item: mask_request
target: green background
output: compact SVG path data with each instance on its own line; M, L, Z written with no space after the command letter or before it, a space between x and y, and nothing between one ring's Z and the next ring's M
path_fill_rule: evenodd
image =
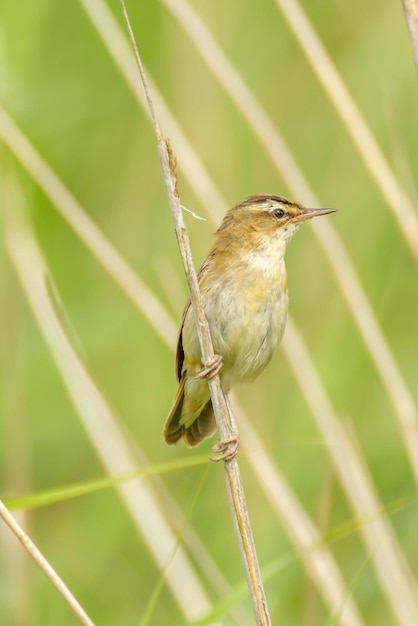
M186 288L160 170L154 136L148 117L137 104L79 3L42 1L3 4L0 9L0 91L3 105L103 232L178 322L186 297ZM192 4L284 137L323 206L338 207L338 213L327 218L343 240L406 383L418 403L418 270L398 225L274 2L195 0ZM12 169L65 310L95 381L127 431L153 464L210 451L211 441L195 451L164 446L161 429L176 389L173 354L101 267L28 174L1 148L2 173ZM30 309L4 246L0 247L1 477L3 496L19 495L104 476L104 470L85 434ZM393 410L321 247L309 225L298 232L287 253L291 316L302 333L334 409L353 437L377 488L383 509L401 498L415 498L415 483ZM170 13L160 2L131 2L128 7L143 61L184 132L230 206L249 194L269 192L289 196L288 184ZM401 183L417 207L416 173L418 164L417 78L400 2L305 2L303 6ZM330 546L367 625L398 624L377 581L369 553L359 539L359 524L336 478L330 458L282 349L261 377L236 392L259 435L308 512L324 532L350 520L352 531ZM116 492L110 489L29 512L25 522L28 532L97 624L137 624L161 576ZM165 475L163 480L233 587L245 580L229 514L221 467L211 465L202 478L202 467L187 468ZM0 624L77 624L61 597L2 529L0 561ZM327 623L329 613L298 558L265 582L273 624L314 626ZM242 470L260 562L263 568L292 550L290 540L247 466L243 439ZM417 508L414 502L388 518L411 569L418 578ZM196 265L202 263L213 239L214 223L198 221L186 214ZM150 624L185 624L168 588L163 589L150 620ZM207 217L204 203L188 183L179 163L179 182L182 204ZM119 3L110 5L117 21L123 26ZM221 599L201 578L214 604ZM251 624L251 605L245 597L242 602ZM8 195L2 192L2 208L7 209ZM200 491L190 513L191 503L200 484ZM213 207L221 215L225 207Z

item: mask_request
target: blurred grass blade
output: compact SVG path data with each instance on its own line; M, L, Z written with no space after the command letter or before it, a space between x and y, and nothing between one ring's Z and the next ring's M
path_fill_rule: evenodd
M1 500L0 503L0 516L10 529L20 541L28 553L47 577L52 584L67 603L80 623L86 626L94 626L94 624L87 614L54 569L29 537L19 525L14 518L9 512Z
M227 579L225 574L221 568L222 565L218 566L210 554L208 545L205 536L201 537L191 524L185 527L182 537L182 543L188 550L193 557L201 573L212 587L217 597L222 598L229 597L231 593L231 586ZM175 500L172 492L157 475L152 481L160 498L163 502L166 510L174 528L179 528L182 524L184 518L184 514ZM234 622L240 626L253 626L254 620L252 609L241 604L234 602L229 608L230 615ZM245 592L243 598L248 598L248 588L245 583Z
M53 205L112 278L120 284L124 291L135 305L140 308L145 318L152 323L156 323L155 329L166 345L173 346L178 331L173 322L157 299L139 278L114 247L98 228L76 199L16 125L11 117L0 104L0 137L31 175L50 200Z
M190 626L211 626L216 619L220 618L224 615L245 598L247 594L247 585L245 580L234 586L228 595L224 596L221 601L217 602L209 613L202 618L193 622ZM292 550L276 560L262 568L262 572L263 580L267 581L278 574L288 566L297 561L298 557ZM342 619L341 624L345 623Z
M363 519L369 517L374 520L358 529L372 557L377 574L388 601L399 623L408 626L418 623L418 588L412 572L393 531L386 519L379 517L379 512L382 508L377 492L364 464L358 454L355 447L347 436L333 408L319 377L317 370L309 355L301 335L290 320L282 344L305 399L311 410L331 458L342 486L350 503L358 518Z
M198 195L205 198L205 206L211 206L215 214L215 218L218 222L223 216L228 207L221 193L200 161L196 151L187 139L153 81L151 77L152 73L148 71L146 64L144 64L158 117L163 121L165 135L169 137L172 144L175 148L179 166L183 169L184 173L192 188L196 190ZM126 36L107 5L103 0L79 0L80 4L87 15L136 100L148 115L146 103L133 52Z
M283 12L308 61L325 89L327 94L344 124L365 165L388 204L396 219L401 232L415 261L418 261L418 217L412 203L396 178L366 123L308 20L304 12L295 0L275 0ZM161 0L187 34L206 63L254 130L275 164L284 177L293 193L298 194L313 206L321 206L314 199L314 195L290 150L261 106L218 45L205 25L186 0Z
M234 406L237 412L237 416L246 450L246 458L256 478L268 501L283 525L287 534L295 546L313 584L317 587L330 611L334 613L341 605L345 596L345 584L331 551L323 541L322 534L305 512L280 469L265 448L255 428L234 399ZM347 626L351 624L364 624L353 598L344 604L344 610L341 616L341 626Z
M9 206L6 222L6 246L33 313L84 428L98 456L109 474L114 475L135 471L137 464L110 408L104 400L85 367L79 360L60 323L50 299L46 281L49 271L29 225L24 219L21 209L16 202ZM176 542L176 537L166 520L153 491L145 480L137 478L118 485L117 489L138 530L145 540L148 548L159 568L165 567L166 559ZM184 550L179 547L167 572L167 582L184 616L188 619L194 619L208 611L210 607L209 599Z
M418 72L418 5L416 0L402 0L403 7L408 30L412 48L413 56L417 72Z
M347 600L353 594L355 590L358 586L363 576L364 576L365 570L370 561L370 552L364 560L351 582L347 590ZM339 611L328 619L324 626L338 626L343 607L343 604Z
M355 518L330 529L323 533L321 542L327 544L333 543L342 539L357 531L362 526L364 526L378 519L394 515L403 511L410 506L418 504L418 495L413 495L409 497L404 497L394 501L390 502L374 513L362 518Z
M332 528L320 538L318 542L306 545L303 557L310 553L314 554L320 547L345 539L358 530L363 525L370 523L373 519L369 518L364 520L354 519ZM245 597L247 590L245 580L235 586L220 602L216 603L210 613L198 621L193 622L193 626L209 626L213 620L225 614L234 604L239 602ZM350 600L364 573L365 567L371 562L371 553L370 550L346 591L345 596L340 606L326 624L344 624L344 606ZM297 561L302 557L293 551L289 551L262 568L263 578L266 582ZM391 503L372 518L374 519L401 511L410 505L417 502L417 497L413 496L409 499L404 499Z
M150 622L159 598L163 589L166 572L170 564L173 559L182 539L184 531L189 522L191 514L195 508L199 496L205 479L207 475L209 465L206 461L206 467L202 473L197 485L193 493L187 510L177 533L177 540L170 557L168 558L166 567L162 569L160 577L147 603L147 606L141 619L138 626L148 626Z
M281 10L313 71L322 85L327 95L345 126L348 135L357 149L370 175L388 204L396 220L411 253L414 259L418 262L418 216L415 208L396 177L343 80L325 49L303 9L296 0L274 0Z
M388 522L381 518L380 512L383 508L360 460L342 430L316 375L311 379L309 359L303 347L299 346L301 353L293 357L293 367L297 364L299 372L303 372L305 389L304 396L314 415L350 505L359 520L369 520L366 525L358 524L358 530L367 549L373 551L373 564L385 598L402 625L413 626L418 612L418 596L415 582L402 551ZM238 418L248 452L247 458L268 501L280 517L288 535L299 548L300 556L314 584L321 588L328 607L333 614L343 602L339 574L332 559L330 551L324 549L323 536L305 515L277 466L264 449L255 429L249 421L239 414ZM341 624L345 623L345 613L351 606L351 598L346 601L340 620ZM289 333L288 329L285 338L284 347L286 352ZM318 550L311 551L316 544Z
M138 469L116 476L80 482L75 484L58 487L37 493L16 497L2 498L9 510L20 509L33 509L53 504L111 488L122 482L132 480L133 478L153 476L182 469L193 467L199 465L208 464L207 454L189 457Z

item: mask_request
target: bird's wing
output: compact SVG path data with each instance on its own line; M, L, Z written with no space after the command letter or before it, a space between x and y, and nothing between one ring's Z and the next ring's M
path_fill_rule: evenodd
M179 331L178 335L176 355L176 373L177 379L180 383L181 378L184 359L184 351L183 347L182 334L185 318L189 309L191 304L189 299L185 307L183 314Z
M176 355L176 372L177 380L180 382L182 374L182 370L184 361L184 353L182 337L183 328L186 316L188 312L191 305L190 300L188 300L185 306L183 313L179 331L178 335ZM206 271L208 267L213 261L213 252L208 255L208 256L201 267L198 273L197 277L200 285L202 277Z

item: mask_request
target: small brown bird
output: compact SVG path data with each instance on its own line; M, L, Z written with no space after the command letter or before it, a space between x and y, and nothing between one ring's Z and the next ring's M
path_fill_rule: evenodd
M287 318L288 300L287 279L284 258L287 243L303 221L336 211L333 209L310 209L276 195L253 195L229 210L216 234L216 241L198 275L201 294L215 353L223 358L220 376L223 391L228 394L232 386L255 379L266 367L283 335ZM200 346L190 300L184 310L177 346L176 369L179 387L164 429L164 439L170 446L182 438L187 446L194 447L215 433L216 427L207 379L198 376L202 369Z

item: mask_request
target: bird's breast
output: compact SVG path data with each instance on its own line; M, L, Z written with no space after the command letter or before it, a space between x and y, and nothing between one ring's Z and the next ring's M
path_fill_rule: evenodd
M226 388L254 378L262 371L270 360L283 334L286 322L288 301L286 272L284 262L267 263L264 258L257 258L255 262L246 262L223 273L204 294L204 305L210 328L215 351L223 356L223 367L220 374Z

